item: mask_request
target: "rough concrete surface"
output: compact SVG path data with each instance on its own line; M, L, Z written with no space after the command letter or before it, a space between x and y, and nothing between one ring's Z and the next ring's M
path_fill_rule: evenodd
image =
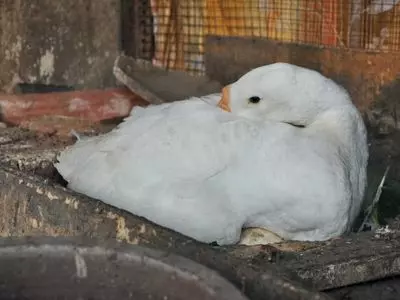
M119 51L120 36L119 31L119 0L81 0L67 1L33 0L26 1L4 0L0 2L0 71L0 89L9 93L17 82L31 83L38 83L96 88L100 88L115 85L115 80L112 73L113 63Z

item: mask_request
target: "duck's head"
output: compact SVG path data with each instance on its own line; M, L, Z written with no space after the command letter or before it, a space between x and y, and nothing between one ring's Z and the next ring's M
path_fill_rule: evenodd
M349 94L335 82L312 70L284 63L277 63L260 67L252 70L230 85L223 89L222 98L219 103L219 107L232 113L249 119L280 123L287 123L305 128L290 131L290 137L297 137L297 141L302 141L305 135L309 151L316 151L323 154L328 149L333 149L333 153L341 156L336 160L342 162L346 170L345 174L349 176L351 190L352 202L349 212L352 220L356 218L362 202L366 184L366 169L368 158L368 150L365 127L361 116L356 108L352 103Z
M284 63L275 63L254 69L244 75L237 81L223 89L222 98L218 105L221 108L234 114L251 119L284 122L299 126L306 126L314 121L320 114L333 107L342 105L351 104L350 98L345 90L331 80L325 77L318 72L293 65Z

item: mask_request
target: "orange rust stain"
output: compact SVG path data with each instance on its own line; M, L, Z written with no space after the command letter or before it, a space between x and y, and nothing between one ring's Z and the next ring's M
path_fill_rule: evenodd
M35 94L12 95L6 94L0 94L0 106L3 120L7 122L17 124L27 119L41 117L45 115L55 115L78 118L96 122L107 119L126 116L133 106L145 106L149 104L145 101L125 88L116 88L104 90L93 90L66 92Z

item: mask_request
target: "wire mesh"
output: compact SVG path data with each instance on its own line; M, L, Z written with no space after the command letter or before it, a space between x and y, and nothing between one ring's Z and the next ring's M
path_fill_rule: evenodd
M204 38L208 35L255 37L267 38L279 41L324 46L381 51L400 51L400 0L185 0L142 0L138 1L130 0L136 2L136 6L142 8L136 10L136 14L141 14L141 23L137 25L142 33L141 46L141 56L152 60L154 64L169 69L185 70L191 73L200 74L204 72Z

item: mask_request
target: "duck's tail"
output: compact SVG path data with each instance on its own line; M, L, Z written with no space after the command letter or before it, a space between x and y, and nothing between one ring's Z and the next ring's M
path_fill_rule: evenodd
M75 130L71 130L70 134L76 138L76 143L66 148L57 155L54 165L57 170L62 177L68 182L70 182L72 178L76 176L80 173L84 166L91 157L96 149L98 137L89 137L78 134Z
M70 135L75 137L78 142L81 141L81 137L73 128L70 132Z

